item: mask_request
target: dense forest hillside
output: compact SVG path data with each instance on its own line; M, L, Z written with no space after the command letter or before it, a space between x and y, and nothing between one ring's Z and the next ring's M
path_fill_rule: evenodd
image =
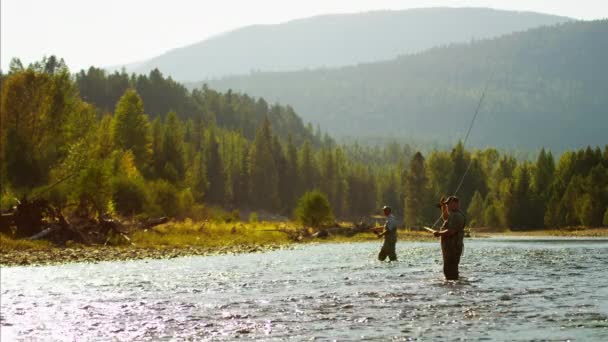
M474 39L488 38L543 25L551 25L569 20L568 18L534 13L512 12L473 8L456 9L452 8L433 8L397 11L385 11L351 14L328 15L296 20L276 25L259 25L246 27L211 38L192 45L173 50L147 61L127 67L127 71L146 74L156 68L180 81L198 81L208 78L249 73L253 71L283 71L307 68L342 66L390 59L402 54L417 52L433 47L455 42L465 42Z
M158 69L153 70L147 75L129 75L124 72L108 73L101 68L90 67L87 71L81 70L75 77L75 84L81 97L86 101L94 105L102 112L111 112L122 95L130 88L136 90L143 100L145 112L153 119L157 117L164 118L168 113L173 111L181 118L185 120L197 120L205 125L214 124L221 128L240 131L247 139L254 139L255 131L259 123L264 117L268 118L275 131L282 139L287 139L289 134L299 146L306 140L309 140L318 146L321 138L320 131L313 135L312 125L305 126L301 119L290 106L284 106L277 104L269 104L262 98L252 98L245 94L237 94L229 90L223 94L204 86L190 91L184 86L170 78L164 77Z
M390 204L406 225L412 227L431 224L438 214L434 206L440 196L458 191L472 226L524 228L582 225L589 226L608 225L608 145L565 152L556 161L551 152L542 149L534 162L517 160L492 148L467 151L461 142L449 150L436 150L423 154L410 146L392 143L380 148L358 145L338 145L328 137L321 138L320 131L302 137L303 143L297 144L290 134L281 140L281 134L299 131L272 123L272 108L287 108L276 105L258 118L251 106L258 107L259 101L247 100L247 96L216 92L206 87L199 91L205 96L188 95L205 115L186 115L179 111L188 109L168 88L183 89L154 71L150 76L130 76L129 85L112 106L103 98L123 88L99 81L93 82L82 73L74 77L61 60L51 57L25 68L15 59L8 74L0 76L0 209L12 207L20 200L42 199L77 218L109 215L149 217L164 215L173 217L207 219L214 207L232 211L231 220L243 209L291 215L298 198L315 188L325 195L336 217L356 219L378 211L381 204ZM232 123L256 121L253 137L246 136L246 126L218 124L224 117L236 119ZM162 104L174 109L163 115L147 115L155 111L162 112Z
M370 137L393 137L454 142L463 136L484 88L488 83L488 90L471 138L473 145L537 149L541 146L549 147L555 151L571 148L605 143L608 124L608 72L606 65L608 57L608 20L587 22L575 22L540 28L498 38L446 46L384 62L339 68L292 72L256 73L249 76L231 77L211 82L211 86L218 89L232 89L293 105L295 109L304 119L319 123L334 136L355 136L360 142Z

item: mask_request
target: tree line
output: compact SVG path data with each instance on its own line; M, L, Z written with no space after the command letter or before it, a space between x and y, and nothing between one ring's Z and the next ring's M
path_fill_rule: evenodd
M434 207L440 196L452 194L458 188L470 225L519 228L555 227L576 225L597 226L608 224L608 146L564 152L556 163L550 151L541 150L535 161L521 160L492 148L469 151L460 143L450 150L433 150L425 156L406 144L392 143L376 147L353 144L341 145L311 128L295 129L280 125L281 112L290 110L283 106L257 107L261 100L230 92L222 93L204 88L198 91L208 94L193 102L200 109L181 113L172 109L151 115L147 108L163 109L162 104L146 108L146 101L132 81L141 77L132 76L113 107L99 99L115 91L108 86L99 91L82 91L83 73L72 76L61 60L50 58L25 68L15 65L1 78L2 208L9 206L15 197L42 195L56 205L81 215L124 215L197 217L211 206L227 210L249 209L291 216L298 198L308 191L316 189L325 194L337 218L357 219L377 212L381 204L391 205L409 228L432 224L439 214ZM194 92L185 92L185 104L196 96ZM151 96L161 104L162 91ZM244 129L256 119L251 134Z

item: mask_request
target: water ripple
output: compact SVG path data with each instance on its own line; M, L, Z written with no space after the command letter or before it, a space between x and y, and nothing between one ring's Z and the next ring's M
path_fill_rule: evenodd
M294 250L229 256L193 257L151 261L109 262L40 267L13 267L1 269L2 298L0 320L1 340L120 340L233 340L239 338L267 340L303 339L384 340L409 340L462 339L485 340L608 340L608 276L605 271L608 260L608 242L554 239L469 240L461 268L464 278L457 282L447 282L442 279L440 249L435 243L398 243L400 262L383 264L374 260L379 244L328 244L302 247Z

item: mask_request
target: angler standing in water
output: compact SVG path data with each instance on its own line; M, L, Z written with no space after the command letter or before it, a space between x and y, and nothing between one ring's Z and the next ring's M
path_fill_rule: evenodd
M464 229L466 222L465 216L459 209L459 199L455 196L449 196L446 201L440 200L440 205L442 212L442 216L444 223L439 231L434 232L434 237L441 237L441 246L443 257L443 269L446 280L459 280L459 273L458 269L460 260L464 246L463 242L464 236Z
M388 257L390 261L396 261L397 259L396 251L397 233L397 221L395 217L392 213L391 207L385 205L383 208L383 212L387 219L385 225L382 227L376 227L372 229L378 237L384 237L384 242L380 251L378 255L378 260L383 261Z

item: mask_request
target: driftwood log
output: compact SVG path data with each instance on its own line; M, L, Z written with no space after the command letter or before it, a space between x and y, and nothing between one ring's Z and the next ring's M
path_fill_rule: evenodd
M98 219L77 216L67 219L60 210L43 199L28 200L23 198L10 212L2 213L0 224L0 232L13 237L34 240L44 239L59 245L64 245L69 241L84 244L107 244L112 237L118 237L131 244L129 236L130 232L133 228L150 228L168 222L170 218L164 217L151 219L134 224L127 227L121 222L112 218L102 217Z
M321 228L314 232L309 229L304 227L300 228L292 229L285 228L269 229L263 231L275 231L285 233L291 241L302 241L306 239L317 238L327 238L332 235L341 235L350 237L360 233L370 232L371 225L364 221L357 223L352 227L342 227L338 225L331 227Z

